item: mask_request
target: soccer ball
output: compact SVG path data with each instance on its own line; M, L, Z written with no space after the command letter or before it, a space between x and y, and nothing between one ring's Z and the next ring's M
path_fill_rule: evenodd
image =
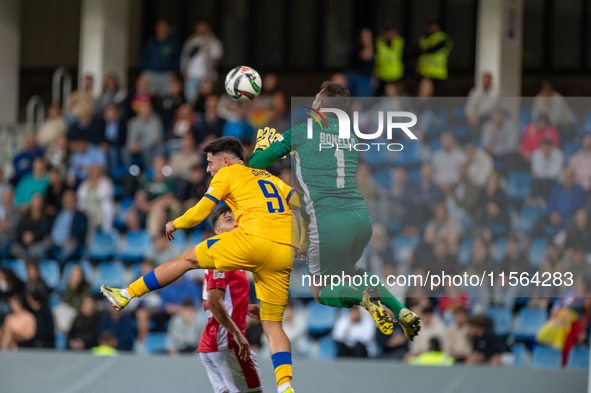
M259 95L262 85L262 80L258 72L252 68L245 66L238 66L231 70L227 75L225 79L225 89L229 96L234 100L240 102L247 102L252 100Z

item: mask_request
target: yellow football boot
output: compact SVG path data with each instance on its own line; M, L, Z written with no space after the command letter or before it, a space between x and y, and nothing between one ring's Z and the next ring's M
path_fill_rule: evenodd
M387 313L386 309L383 307L380 301L380 292L378 287L372 286L364 290L363 297L361 304L371 315L376 325L381 332L387 335L393 334L393 321Z
M418 335L419 331L421 330L420 319L416 314L408 309L402 309L399 314L397 320L400 324L404 331L405 335L408 340L413 341L414 337Z
M121 295L122 289L112 288L106 285L102 285L100 288L100 291L103 295L112 305L116 310L121 311L129 302L131 300Z

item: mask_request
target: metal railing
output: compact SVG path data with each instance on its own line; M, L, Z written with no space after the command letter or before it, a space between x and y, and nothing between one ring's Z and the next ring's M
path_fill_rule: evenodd
M26 109L26 121L27 131L38 131L41 127L45 117L45 109L44 104L42 99L40 95L35 95L29 99Z
M61 93L62 105L65 110L65 108L72 89L72 80L71 75L67 67L61 66L56 69L53 75L52 84L52 104L60 104L60 89Z

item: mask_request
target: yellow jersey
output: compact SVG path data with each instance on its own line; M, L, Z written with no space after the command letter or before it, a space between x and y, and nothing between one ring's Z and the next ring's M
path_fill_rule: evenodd
M227 203L234 213L238 227L248 234L265 238L278 243L292 245L292 219L290 204L294 198L295 190L265 170L254 169L241 165L236 164L220 169L213 178L205 196L217 204L221 199Z

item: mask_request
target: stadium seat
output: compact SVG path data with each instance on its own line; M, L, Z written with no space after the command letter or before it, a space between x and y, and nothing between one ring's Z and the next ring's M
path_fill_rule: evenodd
M534 368L555 369L561 368L562 358L561 351L557 349L548 347L541 345L537 345L534 349L532 355L532 360L531 367Z
M458 260L460 264L460 266L465 267L467 266L470 260L471 255L472 251L473 238L469 237L471 238L465 238L461 241L460 248L458 254Z
M146 337L144 345L144 351L146 355L151 355L159 353L166 351L167 335L165 332L150 332Z
M446 110L443 108L442 107L439 111L438 116L439 114L439 118L441 121L441 127L443 128L447 128L448 124L448 118Z
M27 281L27 274L26 265L25 261L16 259L5 259L0 263L0 267L7 269L9 269L13 271L17 277L23 281Z
M431 153L431 154L437 150L439 150L441 147L441 143L439 139L434 139L429 142L429 145Z
M51 260L40 260L39 263L39 272L41 277L46 284L49 288L53 289L58 287L60 282L60 268L59 264L55 261Z
M515 329L513 333L516 339L526 339L530 340L534 339L537 333L543 326L547 319L547 314L546 310L533 308L522 308L518 315Z
M105 284L110 286L119 288L124 286L125 282L125 269L124 265L120 262L108 261L103 261L98 264L97 269L96 279L92 283L92 287L93 291L98 292L100 285Z
M514 360L513 365L516 366L523 366L526 364L527 356L527 350L525 344L521 343L516 343L511 346L511 352L512 352L514 356Z
M570 157L574 155L581 147L581 143L579 142L573 141L569 141L564 144L562 148L564 154L565 164L568 164Z
M385 169L381 170L375 170L373 174L373 176L376 182L380 188L384 189L389 190L392 184L392 178L391 173L389 169Z
M388 164L388 158L389 152L386 148L378 150L376 149L371 149L367 151L362 153L362 157L364 162L373 168Z
M408 170L408 179L412 181L419 182L421 179L420 169L416 168L414 169L412 169Z
M62 303L63 300L61 295L54 291L49 296L49 305L51 309Z
M125 228L125 216L128 210L133 204L133 198L131 197L127 197L122 199L121 199L118 210L113 223L116 228Z
M92 282L93 274L93 268L91 263L87 261L70 261L65 264L63 271L61 281L59 286L59 290L62 291L66 289L72 267L75 264L79 264L81 267L84 274L85 278L88 283Z
M457 107L453 109L453 116L456 118L464 119L466 117L465 115L464 108L462 107Z
M102 260L112 258L116 254L117 242L117 235L114 233L107 233L100 231L96 231L90 243L89 252L88 257L93 260Z
M174 232L175 239L170 242L171 245L179 250L184 250L188 247L186 247L187 237L187 231L183 229L181 229ZM192 244L191 247L193 247L197 244Z
M528 171L510 171L507 176L507 183L505 192L508 199L512 201L523 201L527 197L531 195L532 183L533 181L531 173Z
M530 245L529 252L529 256L530 266L535 269L537 269L540 263L546 256L546 250L547 238L533 238Z
M152 240L148 233L144 230L139 230L141 231L128 232L124 235L123 240L123 250L117 254L119 258L125 261L137 261L142 259L144 255L148 250L151 244Z
M463 140L469 137L469 132L468 128L464 127L450 127L450 132L454 135L456 139L460 139Z
M584 117L582 128L582 134L591 134L591 111L587 111Z
M394 259L397 264L405 263L412 255L415 249L418 245L420 241L420 237L416 235L395 235L392 241L392 246L394 254Z
M507 239L504 237L499 237L496 241L492 250L491 249L491 254L493 258L494 259L498 262L502 260L505 257L506 253L506 247Z
M527 125L528 124L532 122L532 114L531 109L522 109L520 113L519 126L520 133L523 134Z
M337 355L337 347L335 343L332 338L328 337L323 337L318 340L318 347L317 360L321 360L326 361L335 359Z
M55 335L55 349L59 351L62 351L67 349L68 334L60 332L56 332Z
M389 233L396 233L400 232L403 228L404 226L404 222L402 221L395 221L387 224L387 229Z
M506 336L510 334L512 326L512 317L511 310L505 307L491 307L487 310L486 314L493 319L494 325L494 331L497 335L502 336Z
M205 240L203 231L198 229L193 229L190 233L187 238L188 243L194 246L195 246L204 240Z
M523 205L520 210L519 215L519 220L516 229L525 233L528 234L530 233L535 223L541 215L546 214L546 209L539 206Z
M505 224L494 224L491 228L492 235L496 237L497 236L506 235L510 230L510 229L509 225Z
M392 162L394 166L404 167L406 168L410 167L419 166L422 162L422 156L423 146L420 141L410 141L404 144L404 149L395 153L394 158Z
M337 317L337 309L320 304L315 301L311 301L308 305L308 311L307 326L309 334L320 335L328 334L332 330Z
M590 363L590 348L587 346L579 346L571 349L568 358L566 368L569 369L575 369L588 370Z

